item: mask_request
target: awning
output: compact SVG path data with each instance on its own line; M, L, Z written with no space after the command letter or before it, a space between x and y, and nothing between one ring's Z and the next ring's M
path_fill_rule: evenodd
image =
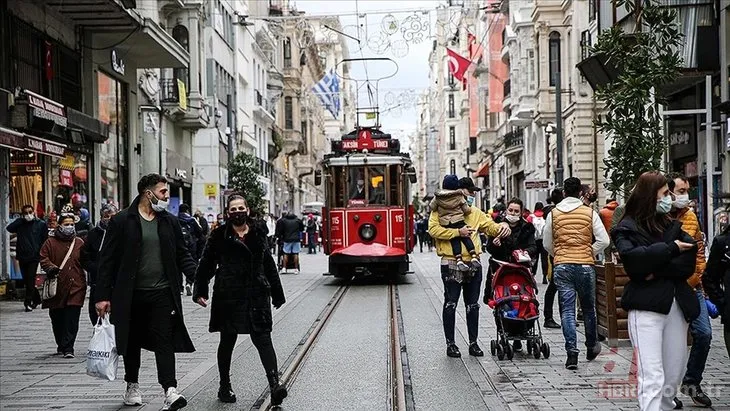
M489 172L489 163L485 163L480 166L476 172L474 176L475 177L487 177Z

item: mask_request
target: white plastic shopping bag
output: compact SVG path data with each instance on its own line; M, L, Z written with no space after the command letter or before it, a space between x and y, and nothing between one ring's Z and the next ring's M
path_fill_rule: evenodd
M108 314L100 318L94 327L94 331L90 341L87 356L87 374L99 378L106 379L112 381L116 379L116 376L119 357L117 351L115 339L115 327L110 323Z

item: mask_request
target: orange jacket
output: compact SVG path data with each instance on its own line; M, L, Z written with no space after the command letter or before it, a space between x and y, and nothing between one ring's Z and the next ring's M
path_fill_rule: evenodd
M618 203L616 201L612 201L604 206L599 212L600 217L607 232L610 233L611 231L611 224L615 209L618 207Z
M689 285L694 288L700 284L702 275L705 269L706 264L705 253L705 246L702 237L702 232L699 227L699 223L696 214L688 208L686 208L679 211L675 216L676 219L682 223L682 229L693 238L697 241L698 247L696 261L695 273L688 279Z

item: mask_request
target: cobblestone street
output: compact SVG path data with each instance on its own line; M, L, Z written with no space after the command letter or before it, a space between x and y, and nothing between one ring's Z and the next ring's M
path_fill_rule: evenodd
M415 273L398 284L413 408L421 410L463 409L491 409L495 410L636 409L636 402L631 396L629 377L632 350L626 345L612 351L605 346L597 359L587 364L581 355L578 372L566 370L561 330L543 330L544 339L552 346L550 359L537 359L519 352L512 361L500 361L488 354L489 342L496 334L491 309L482 305L480 313L480 343L487 356L480 358L466 356L466 327L462 305L457 310L457 342L465 355L460 359L446 358L441 321L442 290L436 254L418 253L413 255ZM5 410L89 409L106 410L155 410L161 407L161 391L157 383L153 355L144 351L140 383L145 403L142 407L123 407L120 400L124 390L122 360L116 382L104 381L85 376L85 352L92 329L83 309L76 349L77 358L70 360L53 355L55 347L47 312L39 309L25 314L19 301L3 301L0 306L0 409ZM384 371L373 365L385 360L385 352L379 348L384 335L384 308L381 298L385 284L356 284L348 292L290 388L290 395L283 405L290 410L324 410L332 408L358 410L385 408ZM239 339L233 362L233 387L239 403L231 405L219 403L216 397L218 378L216 363L217 334L207 333L209 312L184 298L187 324L197 350L194 354L177 354L178 388L189 398L188 410L252 409L266 389L266 380L255 350L247 336ZM310 256L302 254L302 274L282 274L288 302L274 314L274 340L281 369L286 368L293 354L340 284L337 280L320 275L326 261L323 255ZM713 321L714 337L705 375L704 389L713 400L716 409L730 409L730 378L726 372L730 363L725 352L719 320ZM692 400L680 395L687 409Z

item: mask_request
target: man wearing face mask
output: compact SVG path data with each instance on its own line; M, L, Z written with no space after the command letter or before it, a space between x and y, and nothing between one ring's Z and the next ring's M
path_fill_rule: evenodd
M24 306L26 312L31 312L41 301L39 292L35 286L35 281L40 259L40 251L41 247L48 237L48 228L45 222L35 217L32 205L25 205L22 209L22 217L16 219L5 228L9 233L16 234L16 259L18 260L25 287L25 293Z
M123 399L125 405L142 405L139 383L140 355L142 347L155 353L158 382L162 386L164 398L163 410L177 410L187 405L187 400L178 392L175 374L175 353L196 351L184 323L180 293L182 281L181 272L191 283L195 275L196 265L186 247L179 221L176 217L166 211L169 198L169 191L166 178L157 174L150 174L141 178L137 185L138 195L129 207L116 215L109 222L104 244L101 251L95 295L97 313L102 316L112 312L111 321L115 326L116 341L118 353L124 357L127 387Z
M350 196L350 199L363 200L366 198L365 191L365 182L363 178L359 176L356 185L353 189Z
M702 234L696 214L689 207L690 203L689 192L690 187L687 179L684 175L677 173L670 173L667 177L668 186L673 196L673 201L670 216L682 223L682 230L692 237L697 243L698 247L696 255L695 273L686 281L695 290L700 306L700 314L689 326L693 341L681 389L683 393L691 397L695 404L699 406L709 407L712 403L700 387L703 378L703 374L708 356L712 337L712 329L710 319L707 313L707 308L701 282L702 275L705 270L706 261L705 256L705 247Z

